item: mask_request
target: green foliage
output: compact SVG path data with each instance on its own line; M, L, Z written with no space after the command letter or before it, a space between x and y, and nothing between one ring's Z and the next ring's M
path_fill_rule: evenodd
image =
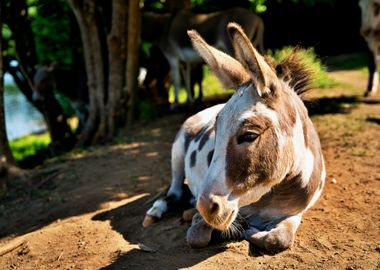
M250 2L250 6L251 10L255 11L257 13L262 13L266 11L267 10L267 6L266 8L265 4L267 0L249 0Z
M60 63L64 65L72 65L72 46L70 28L70 9L66 0L40 0L38 1L28 1L28 11L32 21L32 29L35 36L36 52L40 63L47 61L51 61Z
M43 150L47 148L51 141L49 134L45 133L46 134L38 135L29 135L10 141L10 147L14 156L17 161L20 161L29 156L36 154L38 151Z
M315 53L313 48L303 49L299 48L297 49L301 56L303 60L305 65L311 69L313 75L312 79L315 87L320 88L330 88L338 85L338 82L329 77L324 66L321 63L321 61ZM273 52L269 50L269 54L273 57L277 63L279 63L289 56L294 50L294 47L285 47L280 50L276 50Z
M4 41L3 44L3 56L5 57L9 56L13 56L16 54L15 51L15 42L12 38L12 33L8 26L5 24L3 24L2 27L2 37Z
M139 114L139 118L143 121L146 121L151 120L157 117L158 114L158 110L155 104L149 101L140 99L137 104Z
M60 92L56 91L54 91L54 95L61 107L66 117L70 117L75 115L75 112L72 106L70 99L65 95Z

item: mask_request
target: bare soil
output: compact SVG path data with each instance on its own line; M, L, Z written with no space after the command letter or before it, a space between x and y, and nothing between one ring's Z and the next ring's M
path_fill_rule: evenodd
M137 127L138 131L122 137L117 143L80 152L75 152L49 162L43 166L27 173L25 179L14 179L11 197L0 203L0 269L235 269L380 269L380 98L362 99L351 95L365 92L366 76L360 72L350 71L331 72L334 78L345 83L337 88L320 91L328 94L321 102L311 103L312 119L319 132L327 167L327 183L321 197L315 206L305 214L292 248L274 256L261 254L247 242L215 242L203 249L192 249L187 246L185 236L189 224L181 221L179 211L167 215L158 223L145 229L141 225L145 213L157 195L164 192L170 181L170 147L177 130L189 113L181 113L163 117L151 123Z

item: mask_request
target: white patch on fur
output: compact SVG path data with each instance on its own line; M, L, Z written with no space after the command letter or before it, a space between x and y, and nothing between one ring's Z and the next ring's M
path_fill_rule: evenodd
M307 148L304 153L301 163L302 169L302 187L306 187L309 182L310 178L314 168L314 156L310 149L308 148Z
M146 214L154 217L161 218L162 214L166 212L167 210L167 203L163 199L159 199L155 201L153 205L146 213Z
M302 122L297 111L295 124L292 131L292 141L294 153L294 158L292 171L297 173L302 171L302 187L306 187L309 182L312 173L314 168L314 156L311 150L305 146L304 138L305 134L303 132Z
M203 189L204 184L207 179L207 174L209 169L207 161L207 156L210 151L214 149L214 133L211 133L208 142L207 140L201 151L198 151L200 141L199 139L196 143L193 139L190 143L188 149L186 153L185 162L185 174L188 181L189 187L191 192L196 199ZM226 104L219 104L204 110L198 113L194 116L199 121L195 125L200 125L204 127L209 128L214 125L216 117L219 112L224 106ZM196 158L196 163L195 167L190 167L190 156L193 151L197 151Z
M263 103L262 102L258 102L257 101L255 110L259 116L260 115L261 115L266 117L270 119L273 125L278 132L280 128L279 122L279 119L276 112L275 111L271 109Z
M323 190L323 188L325 181L326 173L324 161L323 156L322 157L322 169L321 176L322 188L318 188L314 194L311 200L305 209L304 212L314 205L320 196Z

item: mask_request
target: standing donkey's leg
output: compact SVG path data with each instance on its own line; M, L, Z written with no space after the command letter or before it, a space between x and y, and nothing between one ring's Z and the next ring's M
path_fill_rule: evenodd
M143 225L145 227L150 225L162 217L162 216L172 205L180 200L183 194L183 190L182 186L184 181L185 176L184 169L184 159L185 151L184 147L185 142L184 133L182 128L178 133L174 143L172 147L171 157L172 179L171 184L166 196L155 201L153 205L147 212L144 220Z
M187 102L188 104L192 102L193 100L193 95L191 87L191 64L187 62L185 64L184 75L185 85L187 93Z
M179 63L177 58L171 57L172 58L167 57L167 58L169 61L170 66L171 70L173 83L174 89L174 98L175 96L174 103L171 105L171 109L174 110L178 106L179 102L179 93L181 84L180 67L180 63Z
M373 95L377 91L379 82L379 78L378 65L377 57L376 48L370 48L369 61L368 65L369 71L369 80L367 90L365 94L365 96L369 96Z
M248 241L269 253L277 253L284 250L288 248L293 244L296 231L301 221L302 213L297 215L288 217L280 222L273 228L268 231L261 231L251 226L245 233L245 237Z

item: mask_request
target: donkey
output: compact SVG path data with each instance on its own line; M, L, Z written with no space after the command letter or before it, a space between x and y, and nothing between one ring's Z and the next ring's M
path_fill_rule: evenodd
M192 248L204 247L209 244L213 230L244 239L269 253L277 253L290 247L293 243L296 231L306 210L313 205L320 195L324 185L326 173L318 135L309 117L300 95L309 89L310 73L296 53L290 56L275 68L254 47L239 25L235 23L229 23L227 29L235 51L237 60L211 46L194 30L187 32L194 46L225 87L232 88L237 90L227 103L211 107L187 119L179 131L172 147L172 182L165 198L158 199L147 212L143 225L148 226L161 217L173 204L179 201L184 192L183 185L185 177L198 213L193 216L191 226L187 232L187 242Z
M368 66L369 68L369 80L365 96L373 96L377 91L379 84L378 61L378 57L380 45L380 0L360 0L359 3L361 10L362 15L360 32L366 41L369 49L370 55Z
M263 41L264 25L262 19L254 13L246 9L240 8L234 8L228 10L206 14L193 14L186 11L180 11L173 15L163 14L165 15L154 15L144 14L142 18L142 38L151 41L155 41L162 51L167 59L171 68L175 94L174 106L178 105L178 99L181 82L181 63L185 63L182 71L184 75L187 92L187 101L192 102L190 73L193 64L202 63L202 59L192 47L190 42L186 34L186 30L192 28L200 32L210 44L230 53L232 53L232 46L225 31L228 22L234 21L242 25L248 36L259 49L261 52L263 49ZM161 30L157 28L161 25Z
M45 96L49 94L54 90L56 90L67 96L70 100L79 120L79 125L77 131L80 132L84 124L87 119L89 99L88 94L88 89L86 83L86 76L84 71L80 72L57 67L52 63L48 62L37 68L36 72L33 79L34 88L33 91L33 99L36 101L44 99Z
M151 46L149 57L145 58L143 66L145 67L147 71L143 83L144 88L149 90L150 97L151 95L155 101L161 104L168 103L168 94L172 79L169 64L159 48L156 46ZM191 67L190 80L190 87L193 99L195 95L195 85L198 85L199 89L199 94L196 101L201 101L203 97L202 81L203 79L203 64L198 64Z

